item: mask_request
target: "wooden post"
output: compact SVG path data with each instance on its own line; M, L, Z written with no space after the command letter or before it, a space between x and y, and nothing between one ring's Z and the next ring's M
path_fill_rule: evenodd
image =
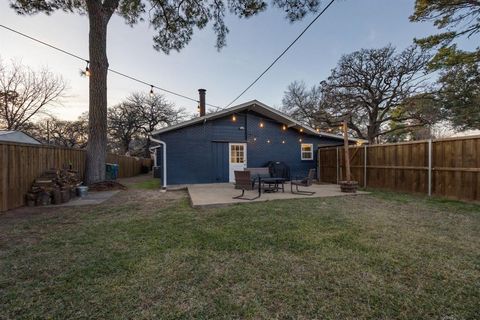
M48 119L46 123L47 125L47 144L50 144L50 132L49 125L49 121Z
M338 184L340 180L340 176L339 171L340 170L339 165L339 149L337 146L336 151L336 165L337 183Z
M347 122L343 120L344 145L345 153L345 165L346 181L350 181L351 179L350 163L349 150L348 131Z
M368 187L367 186L367 145L364 145L364 188Z
M318 151L317 156L318 160L318 164L317 177L318 182L321 182L321 156L320 152L321 152L319 148Z
M429 139L428 142L428 184L428 196L431 196L432 194L432 139Z

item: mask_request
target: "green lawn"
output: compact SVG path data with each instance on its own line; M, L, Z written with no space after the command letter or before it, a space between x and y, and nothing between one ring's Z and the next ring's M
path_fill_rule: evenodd
M155 190L131 189L119 194L107 204L94 207L51 209L42 213L32 212L9 213L0 217L0 319L31 319L35 318L70 319L167 319L180 318L203 319L221 318L370 319L480 319L480 206L387 193L375 193L369 196L281 201L239 205L223 208L203 210L191 209L183 192L161 193Z
M161 183L160 185L161 180L159 179L150 179L146 180L134 183L130 185L130 188L139 189L145 189L149 190L158 189L161 187Z

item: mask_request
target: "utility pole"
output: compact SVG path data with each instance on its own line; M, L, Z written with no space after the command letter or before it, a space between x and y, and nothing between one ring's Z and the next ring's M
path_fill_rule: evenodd
M344 147L345 153L345 165L346 181L350 181L351 179L350 165L349 152L349 146L348 131L347 122L345 119L343 122Z
M50 133L49 124L49 120L47 120L47 144L50 144Z

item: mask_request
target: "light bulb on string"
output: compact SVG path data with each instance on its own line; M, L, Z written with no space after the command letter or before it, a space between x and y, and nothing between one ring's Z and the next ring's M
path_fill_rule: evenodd
M282 144L285 144L287 142L284 140L282 140Z
M284 132L287 128L285 124L283 126L282 124L282 129Z
M270 143L271 142L270 139L267 139L267 143Z
M235 114L233 114L232 116L232 120L234 123L237 119Z
M91 73L90 69L89 68L89 61L86 61L87 65L86 63L85 74L86 77L90 77Z
M264 126L264 125L263 121L260 121L259 126L261 128L265 127Z
M149 93L150 97L154 97L154 91L153 90L154 86L152 85L151 84L151 88Z

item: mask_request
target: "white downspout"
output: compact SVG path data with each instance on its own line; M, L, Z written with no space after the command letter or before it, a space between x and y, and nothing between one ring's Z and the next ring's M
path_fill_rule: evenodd
M162 145L163 153L163 177L162 181L163 185L162 187L165 191L167 187L167 167L166 148L166 143L160 140L150 137L150 140L154 142L158 143Z

